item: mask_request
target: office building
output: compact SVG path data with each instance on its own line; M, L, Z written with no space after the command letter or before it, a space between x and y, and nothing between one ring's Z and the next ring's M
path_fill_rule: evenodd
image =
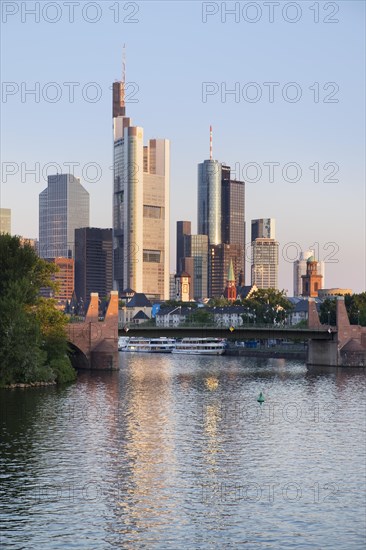
M237 282L241 273L242 280L245 276L245 186L244 182L231 179L231 168L213 159L212 154L212 130L210 126L210 158L198 165L198 233L208 236L209 253L208 268L208 290L209 296L222 296L225 290L230 257L232 257L235 280ZM219 263L220 258L224 263Z
M43 297L52 298L56 300L58 306L63 308L67 301L71 301L74 289L74 259L70 258L59 257L55 258L45 258L45 260L56 265L57 268L57 272L51 276L51 280L55 282L57 286L55 291L50 288L41 288L41 294Z
M5 233L11 234L11 209L5 208L0 208L0 234L7 234Z
M257 238L252 244L252 255L251 278L251 284L255 285L259 288L271 288L278 289L278 259L279 243L274 239Z
M79 179L69 174L59 174L48 176L48 185L46 189L39 194L39 254L41 258L55 258L59 257L74 258L74 247L75 229L83 227L89 226L89 194L81 184Z
M185 269L181 266L181 261L186 255L184 248L184 240L185 236L191 235L191 221L177 221L176 245L176 269L177 273Z
M91 228L90 227L80 228L75 230L75 292L78 300L82 299L86 303L90 298L90 292L97 292L100 298L106 297L113 288L112 259L113 254L112 235L112 229Z
M209 297L220 297L224 295L227 284L227 276L231 261L232 261L235 284L238 285L238 273L240 273L241 261L241 250L239 245L222 244L218 245L209 245L209 291L208 293Z
M275 220L271 218L267 218L263 219L256 219L251 221L251 242L258 238L275 239Z
M169 186L170 156L169 141L164 139L152 139L144 147L143 127L132 126L130 118L126 117L125 100L125 76L123 75L122 81L113 83L114 172L113 215L113 255L114 287L120 292L129 286L139 293L143 293L151 300L169 299Z
M279 244L275 239L275 220L270 218L252 220L251 225L251 242L252 254L251 277L251 284L255 285L259 288L278 288L278 282Z
M186 235L184 241L184 249L186 256L182 261L182 267L191 277L191 293L193 296L194 300L201 300L208 297L208 235Z

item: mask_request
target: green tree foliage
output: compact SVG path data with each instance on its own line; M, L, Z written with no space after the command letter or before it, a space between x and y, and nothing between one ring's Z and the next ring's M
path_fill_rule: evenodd
M344 296L346 310L351 324L359 324L362 326L366 326L366 292L351 295L349 294ZM320 306L320 320L322 324L326 324L329 322L332 327L336 325L336 298L326 298Z
M185 302L174 300L167 300L161 304L161 309L165 308L180 307L188 307L195 308L197 307L197 303L193 302Z
M268 289L258 289L247 299L243 300L242 304L244 307L249 308L248 315L244 314L243 319L245 323L251 320L255 315L256 322L259 324L271 324L284 322L287 316L294 306L292 304L287 298L284 290L280 291L270 288Z
M215 297L210 299L207 305L209 306L207 307L227 307L233 305L233 303L229 300L223 297L223 296L221 297Z
M214 318L213 314L205 309L201 308L196 308L198 309L194 310L187 320L186 323L188 325L194 324L197 325L202 325L206 326L215 324L214 323Z
M30 245L21 246L19 238L0 234L0 385L45 381L62 381L73 380L76 375L67 355L67 343L65 329L66 320L63 314L55 309L53 301L49 301L39 297L40 288L46 286L55 288L50 276L58 269L53 265L40 259Z

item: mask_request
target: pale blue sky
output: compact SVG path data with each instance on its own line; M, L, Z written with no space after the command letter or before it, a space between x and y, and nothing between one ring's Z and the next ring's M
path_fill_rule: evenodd
M21 12L21 2L1 2L9 12L19 7L18 13L3 17L1 47L2 80L20 91L2 98L1 111L2 163L1 206L12 208L13 232L27 236L38 236L38 194L47 185L43 178L38 184L32 174L22 178L22 173L36 164L79 162L81 167L91 162L101 165L102 176L98 182L86 183L80 168L74 170L91 195L91 225L110 227L112 223L112 157L111 82L120 78L122 44L127 46L127 81L138 84L137 103L127 103L127 112L133 123L144 127L145 138L163 137L171 139L171 268L175 262L175 221L188 218L196 229L197 164L209 156L209 124L214 129L214 157L242 170L249 163L256 163L262 168L262 178L246 185L246 209L247 231L253 218L275 217L281 256L289 242L296 242L304 249L318 241L321 260L339 247L333 258L339 262L326 264L326 287L349 287L356 291L365 291L365 5L363 1L331 2L296 2L302 13L297 23L286 22L283 15L294 19L296 7L285 7L289 2L275 6L274 23L269 22L269 8L262 2L254 2L254 7L246 8L249 2L240 2L240 21L228 15L226 23L221 21L220 2L206 3L206 9L219 10L202 23L202 2L120 2L120 23L114 23L117 2L95 2L101 19L93 24L82 19L82 10L88 2L81 2L75 8L74 23L69 22L66 2L58 2L58 14L52 6L35 24L34 16ZM231 90L237 81L245 97L252 97L253 87L245 94L245 84L255 82L263 96L256 104L246 101L241 93L239 102L230 94L223 103L218 92L202 102L202 82L214 82ZM281 258L278 284L292 293L292 263ZM302 168L302 177L296 184L283 180L282 167L291 161ZM288 82L295 82L303 97L295 104L283 99L282 90ZM89 82L96 82L102 94L99 101L92 103L84 99L81 90ZM40 83L40 102L30 95L22 103L21 90L33 88L36 82ZM55 90L44 85L55 81L61 91L60 101L53 103L45 100L42 91L50 98ZM266 82L278 82L273 103L269 102ZM323 169L326 162L338 165L337 182L322 181L333 172L331 164ZM80 82L75 89L75 101L70 103L66 82ZM273 183L269 181L267 162L278 162ZM262 16L256 24L244 21L243 8L251 20L262 10ZM10 163L14 162L20 168L15 175L5 175ZM320 182L314 182L314 162L320 165ZM315 87L308 88L319 82L320 102L314 102ZM328 82L336 83L340 90L329 96L335 87L322 88ZM97 11L91 5L85 15L93 19ZM339 19L339 23L325 23L323 18ZM319 23L314 22L315 8L319 8ZM57 16L61 19L53 24L46 20ZM136 23L123 22L123 18L137 19ZM324 103L326 96L339 102ZM254 178L254 171L249 169L248 178ZM95 173L92 169L87 174L91 180ZM228 10L236 2L226 2ZM36 2L26 2L30 9ZM336 243L325 250L326 243ZM48 3L40 2L41 10Z

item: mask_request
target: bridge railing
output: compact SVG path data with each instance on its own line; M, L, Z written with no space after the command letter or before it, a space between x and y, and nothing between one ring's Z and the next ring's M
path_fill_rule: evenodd
M286 330L295 332L302 331L306 334L306 331L313 332L323 332L327 331L336 332L338 328L322 324L320 327L311 328L305 327L297 327L293 325L279 324L251 323L245 323L238 326L225 324L207 324L191 323L173 324L168 326L164 325L157 325L150 322L137 324L132 322L126 323L119 323L119 330L125 330L126 332L131 329L143 332L147 329L160 329L164 330L169 329L191 329L204 330L211 329L215 330L234 331L251 330L254 332L258 329L275 330L281 331Z

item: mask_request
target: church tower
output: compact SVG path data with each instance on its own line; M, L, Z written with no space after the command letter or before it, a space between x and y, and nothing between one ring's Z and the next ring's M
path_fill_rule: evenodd
M228 269L227 285L225 291L225 297L229 300L233 302L235 301L237 296L236 289L236 285L233 266L232 260L230 260L229 271Z
M302 297L318 297L318 290L322 288L322 275L317 273L318 264L313 255L307 259L307 264L306 275L302 275Z

